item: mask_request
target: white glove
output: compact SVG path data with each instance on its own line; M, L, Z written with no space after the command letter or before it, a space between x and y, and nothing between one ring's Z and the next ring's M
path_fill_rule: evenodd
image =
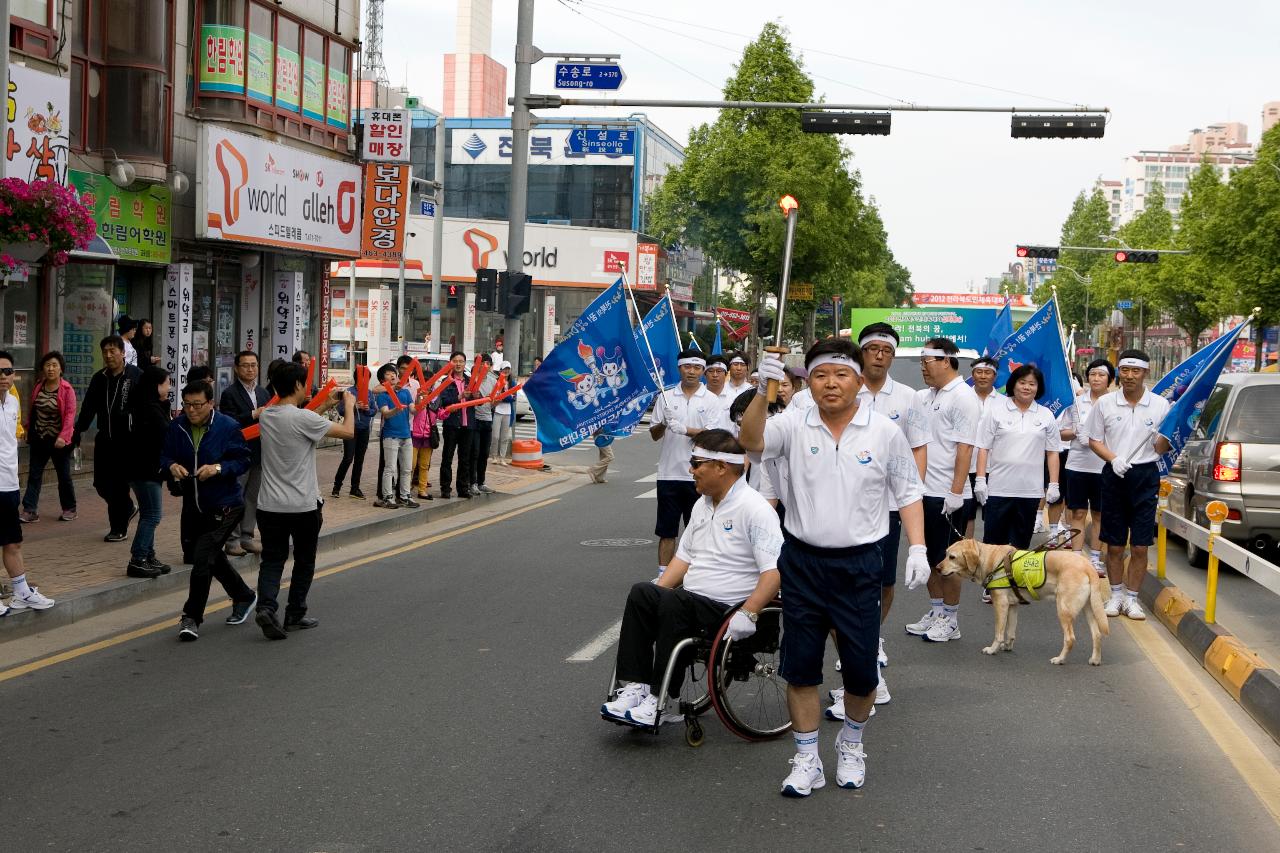
M753 635L757 629L757 625L743 611L739 610L734 612L728 624L726 633L724 638L736 641L740 641Z
M950 515L962 508L964 504L964 498L962 494L950 493L944 498L943 515Z
M779 357L776 353L766 353L759 367L758 372L759 380L763 386L770 380L781 382L785 377L784 367Z
M673 433L680 435L687 435L687 427L683 422L673 417L670 417L665 422L666 429Z
M1113 471L1117 477L1123 478L1131 466L1127 460L1117 456L1111 460L1110 465Z
M1045 500L1047 504L1057 504L1061 499L1061 495L1060 488L1058 483L1050 483L1046 489Z
M975 498L980 505L985 505L989 494L988 483L986 477L977 477L973 486L973 491Z
M908 591L914 589L927 582L930 576L931 572L927 556L927 550L925 545L910 545L909 553L905 568L906 583Z

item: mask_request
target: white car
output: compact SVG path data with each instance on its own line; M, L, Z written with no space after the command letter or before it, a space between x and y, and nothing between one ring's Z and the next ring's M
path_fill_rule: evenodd
M516 394L516 420L522 419L527 415L532 415L532 410L527 398L523 389L519 389Z

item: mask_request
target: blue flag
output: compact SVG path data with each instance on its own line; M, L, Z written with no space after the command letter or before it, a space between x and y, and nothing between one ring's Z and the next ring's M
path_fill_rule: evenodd
M692 331L688 334L690 334L690 348L698 351L702 351L700 345L696 337Z
M678 364L680 342L677 335L669 295L658 302L648 313L634 334L637 346L646 359L645 364L652 371L656 363L657 375L654 379L660 391L679 385L680 378ZM607 429L610 434L619 437L631 435L655 395L649 394L633 400ZM651 351L653 359L647 359Z
M593 435L618 417L634 401L656 391L647 355L637 345L628 314L623 285L621 278L592 301L568 332L564 340L556 346L525 384L524 391L537 419L538 438L545 453L563 450Z
M987 341L982 350L981 355L989 356L997 351L1013 332L1011 309L1011 300L1006 300L1005 304L998 312L995 318Z
M718 355L722 354L721 332L721 324L717 313L716 318L715 335L711 351L711 355Z
M1165 397L1172 403L1177 401L1183 395L1198 372L1205 364L1216 358L1220 349L1224 347L1230 350L1245 324L1241 325L1207 345L1176 366L1153 386L1152 392Z
M1201 361L1195 374L1185 386L1158 427L1158 433L1168 439L1172 446L1169 452L1162 455L1158 461L1158 468L1161 476L1167 475L1190 436L1207 400L1232 353L1235 341L1246 324L1242 324L1200 352L1210 354ZM1186 362L1171 371L1171 375L1178 372ZM1167 388L1172 389L1178 387L1176 382L1168 384ZM1152 393L1159 393L1154 387ZM1157 386L1165 381L1167 375Z
M1044 392L1036 401L1050 410L1055 417L1074 403L1074 393L1058 317L1056 299L1051 299L1034 314L1015 332L1009 335L992 355L1000 364L994 386L1002 391L1012 370L1024 364L1032 364L1040 369L1045 378Z

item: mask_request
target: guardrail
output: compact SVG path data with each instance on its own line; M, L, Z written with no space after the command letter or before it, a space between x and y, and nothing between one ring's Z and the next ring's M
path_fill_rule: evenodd
M1166 480L1161 480L1157 516L1157 575L1162 581L1166 575L1167 532L1171 532L1206 550L1209 556L1206 584L1205 622L1215 624L1219 563L1225 563L1271 592L1280 595L1280 567L1221 536L1221 526L1227 515L1228 509L1222 501L1212 501L1205 507L1211 526L1207 529L1172 512L1168 507L1168 498L1172 491L1172 485Z

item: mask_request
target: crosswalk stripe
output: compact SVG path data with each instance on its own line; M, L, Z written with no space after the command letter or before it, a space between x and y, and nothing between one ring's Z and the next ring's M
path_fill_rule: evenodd
M657 482L658 477L657 472L655 472L650 474L635 481L637 483Z
M636 495L636 499L641 499L652 498L656 499L657 495L657 490L655 488L640 494Z

